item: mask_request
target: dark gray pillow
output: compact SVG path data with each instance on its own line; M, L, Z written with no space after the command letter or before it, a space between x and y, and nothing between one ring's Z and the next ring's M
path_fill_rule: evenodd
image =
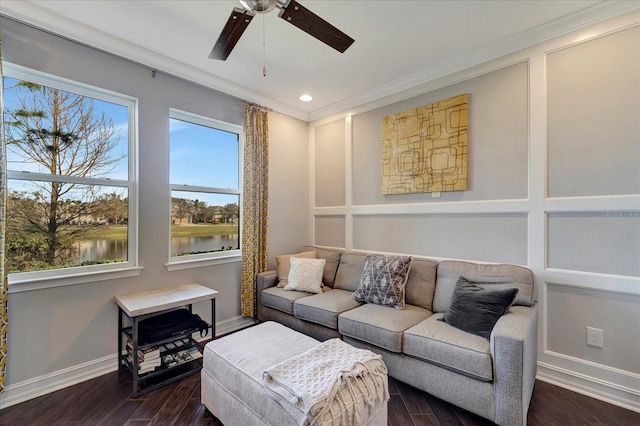
M368 254L365 259L365 265L362 274L359 286L353 294L352 298L357 301L371 303L381 305L392 306L398 309L403 309L405 304L405 290L406 284L411 267L412 258L407 256L393 256L387 257L380 255L376 255Z
M454 327L473 334L489 339L493 328L501 316L506 313L517 295L519 289L486 290L461 276L456 283L450 307L444 315L443 320Z

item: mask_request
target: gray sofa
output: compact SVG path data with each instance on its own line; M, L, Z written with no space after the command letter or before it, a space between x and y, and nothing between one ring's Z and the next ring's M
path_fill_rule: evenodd
M345 253L313 247L318 258L326 260L323 277L323 291L319 295L277 288L278 274L276 270L260 273L257 279L257 317L262 321L272 320L321 340L338 337L354 346L371 350L382 355L391 376L501 425L525 425L536 374L537 332L536 278L528 268L514 265L481 264L459 261L437 261L418 258L413 259L405 291L405 308L401 309L369 303L358 303L350 297L358 287L365 262L365 253ZM518 293L512 306L496 323L489 339L457 329L441 320L449 308L456 283L461 276L488 289L518 288Z

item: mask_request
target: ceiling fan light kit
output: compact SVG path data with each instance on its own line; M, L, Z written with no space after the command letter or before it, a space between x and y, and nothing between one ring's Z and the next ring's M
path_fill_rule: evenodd
M255 15L271 12L276 7L280 9L279 17L290 23L315 38L342 53L352 44L355 40L294 0L240 0L241 8L234 8L209 56L210 59L226 60Z

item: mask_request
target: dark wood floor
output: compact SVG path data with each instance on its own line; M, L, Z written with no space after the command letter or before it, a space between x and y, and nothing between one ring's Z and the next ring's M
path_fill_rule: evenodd
M222 425L200 403L200 375L196 374L137 398L132 398L131 375L127 372L114 372L88 381L5 409L0 411L0 425L48 425L124 425L128 426L155 425ZM528 424L532 426L571 425L640 425L640 414L542 382L536 381L533 397L528 416ZM388 426L457 425L492 425L488 421L429 395L403 383L390 378L390 393Z

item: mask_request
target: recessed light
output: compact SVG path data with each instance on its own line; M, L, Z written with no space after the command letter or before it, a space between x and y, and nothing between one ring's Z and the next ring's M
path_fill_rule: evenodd
M308 102L312 100L313 99L312 96L308 95L309 94L304 94L299 97L300 100L304 102Z

